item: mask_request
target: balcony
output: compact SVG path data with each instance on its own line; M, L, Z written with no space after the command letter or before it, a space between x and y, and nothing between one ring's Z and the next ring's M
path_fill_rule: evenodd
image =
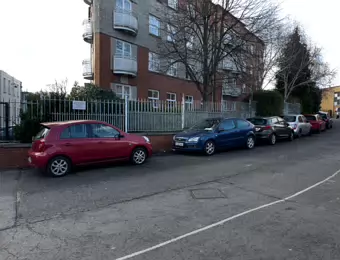
M92 0L84 0L85 3L89 5L92 5Z
M137 76L137 60L135 57L120 55L115 54L113 60L113 73L118 74L129 75L133 76Z
M91 20L86 19L86 20L83 21L83 25L84 29L83 37L84 41L88 43L92 43L93 39L93 33L92 24Z
M93 80L94 74L92 68L92 64L91 60L87 59L85 61L84 59L82 63L83 67L83 75L84 79L89 80Z
M238 73L239 71L234 61L230 59L224 59L226 60L222 61L222 65L221 67L223 70L230 71L234 73Z
M138 34L138 22L137 17L132 11L121 9L115 9L114 12L113 21L113 25L114 29L121 30L125 31L134 35Z
M228 96L237 97L241 95L241 89L236 87L224 86L223 85L222 91L222 95Z

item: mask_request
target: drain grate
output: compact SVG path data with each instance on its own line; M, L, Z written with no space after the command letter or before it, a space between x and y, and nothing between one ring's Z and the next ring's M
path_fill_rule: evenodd
M191 194L194 199L211 199L222 198L226 198L226 196L221 190L217 189L192 189L194 190L190 190Z

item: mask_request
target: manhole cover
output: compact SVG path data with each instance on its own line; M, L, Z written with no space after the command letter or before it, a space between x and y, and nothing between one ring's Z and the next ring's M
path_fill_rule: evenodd
M225 194L218 189L193 189L195 190L191 190L191 194L193 198L198 199L209 199L222 198L226 198Z

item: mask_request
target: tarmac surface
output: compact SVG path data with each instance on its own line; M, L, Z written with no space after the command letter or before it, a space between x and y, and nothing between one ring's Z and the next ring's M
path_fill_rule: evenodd
M314 259L331 260L340 259L340 120L335 120L334 127L326 132L288 142L283 141L274 146L261 145L252 150L232 150L209 157L183 154L156 156L143 166L117 165L80 170L63 178L48 178L32 170L0 172L0 259L50 260L75 259L117 260L132 259L164 260L197 259L207 260L224 259L239 260Z

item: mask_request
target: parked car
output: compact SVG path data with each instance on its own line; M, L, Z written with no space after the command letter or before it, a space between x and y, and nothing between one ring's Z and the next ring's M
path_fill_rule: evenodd
M173 139L173 151L203 152L207 155L213 155L217 150L221 150L230 147L240 147L244 146L249 149L255 148L255 130L254 125L244 119L236 118L209 118L211 119L206 119L193 126L187 130L177 134Z
M87 120L73 121L47 123L43 123L41 131L34 137L32 147L28 153L28 160L31 165L42 170L55 177L60 177L70 172L72 166L114 161L126 161L130 160L133 164L139 165L144 163L148 157L152 156L152 146L149 139L144 136L140 136L126 133L116 127L104 122Z
M304 115L300 114L295 114L293 115L287 115L283 116L283 118L291 127L294 131L294 135L297 137L301 137L303 135L311 135L312 131L312 126L307 119L306 119Z
M320 111L317 113L321 116L322 120L324 120L326 124L326 129L331 129L333 126L333 121L331 117L330 118L329 113Z
M251 123L255 125L256 135L256 139L260 141L260 140L267 141L272 145L276 144L277 139L288 139L289 141L293 141L294 139L294 131L290 126L283 118L275 116L271 116L273 117L260 117L248 118L247 120L251 122Z
M326 123L321 117L319 114L306 114L304 115L309 122L312 126L312 131L317 133L320 134L321 132L326 130Z

